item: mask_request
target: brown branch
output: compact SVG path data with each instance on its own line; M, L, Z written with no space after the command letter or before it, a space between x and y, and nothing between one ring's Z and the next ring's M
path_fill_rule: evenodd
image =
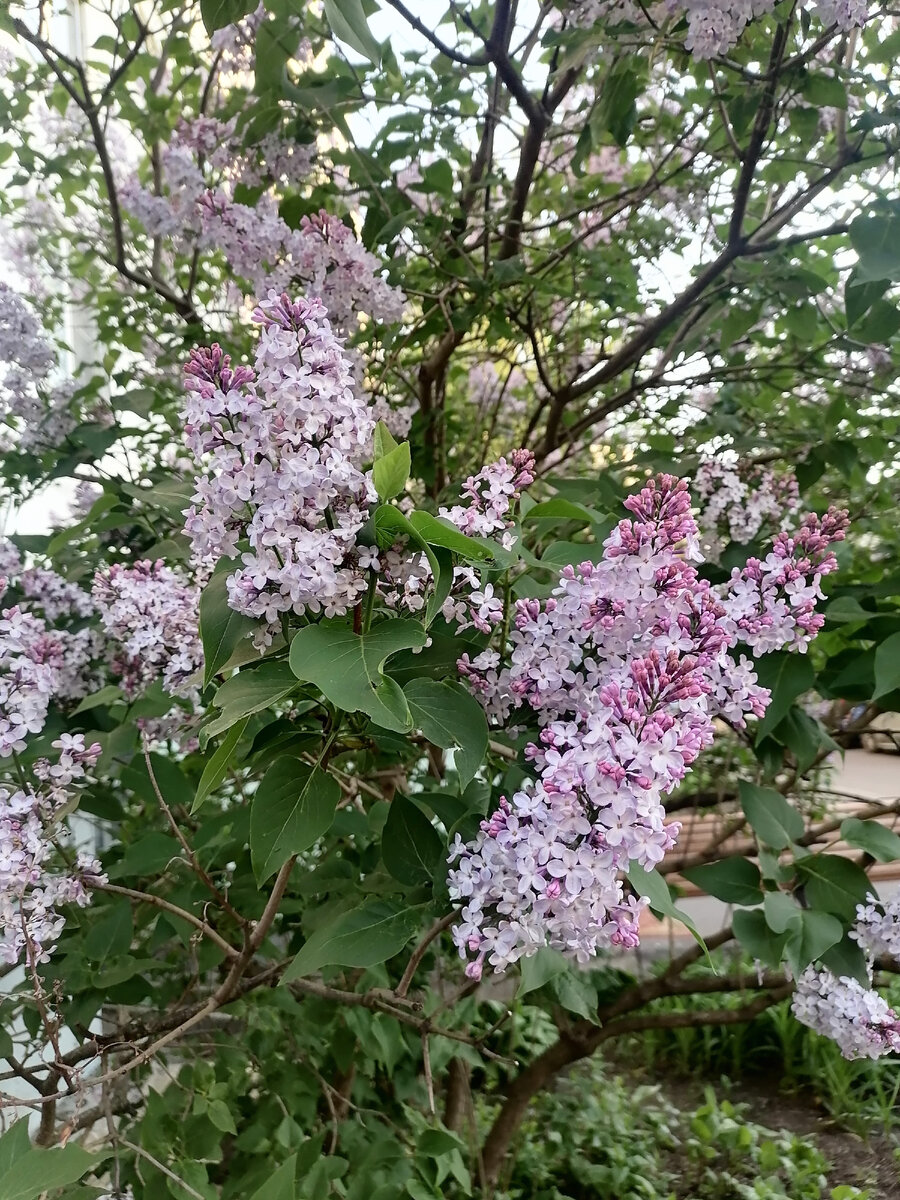
M193 849L180 827L163 795L155 775L149 749L149 741L145 733L143 740L143 755L153 791L166 817L172 832L186 853L192 869L226 913L234 919L243 929L248 926L248 920L236 911L200 863Z
M401 0L387 0L388 4L406 20L408 24L424 37L434 48L451 61L459 65L470 67L480 67L486 65L488 61L487 55L468 56L461 54L444 42L419 19L410 10Z
M768 75L769 79L759 105L747 149L744 153L742 167L736 187L728 236L728 246L741 245L743 225L752 184L772 117L778 80L787 42L788 22L778 23L770 54Z
M681 1013L659 1013L631 1016L612 1021L598 1029L581 1024L561 1033L559 1038L511 1082L502 1105L484 1143L483 1152L484 1169L488 1182L495 1185L512 1141L533 1098L546 1087L563 1068L590 1055L604 1042L626 1033L661 1027L675 1028L744 1023L752 1019L790 994L794 984L783 982L771 991L757 997L742 1007L713 1010L698 1010Z
M222 937L213 927L190 912L156 895L112 884L97 882L90 877L85 877L85 885L93 890L126 897L137 903L146 903L180 919L192 925L219 947L227 957L234 959L239 958L239 952Z
M401 998L406 996L416 971L429 947L436 938L453 923L457 915L454 911L435 922L422 938L414 950L406 967L399 983L395 989L395 995Z

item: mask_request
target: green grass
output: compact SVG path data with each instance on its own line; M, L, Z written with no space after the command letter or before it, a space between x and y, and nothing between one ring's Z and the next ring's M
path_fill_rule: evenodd
M640 1061L649 1072L663 1067L685 1076L717 1079L748 1080L758 1076L778 1079L781 1089L803 1093L823 1108L834 1120L858 1132L893 1132L900 1126L900 1057L888 1056L879 1060L846 1061L834 1043L806 1028L794 1019L787 1000L745 1024L673 1029L656 1029L633 1035L617 1044L614 1054L623 1061ZM697 996L662 999L650 1006L650 1012L676 1012L720 1008L731 1003L736 1008L744 1002L740 996L728 998ZM892 983L893 1003L900 1004L900 982Z

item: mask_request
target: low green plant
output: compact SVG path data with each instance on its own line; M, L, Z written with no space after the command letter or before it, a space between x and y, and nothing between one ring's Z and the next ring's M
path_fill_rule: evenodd
M718 1098L708 1086L701 1106L681 1112L657 1085L631 1086L598 1061L574 1073L554 1092L543 1095L522 1130L513 1163L495 1200L849 1200L870 1200L870 1192L846 1183L830 1189L827 1182L828 1162L812 1141L790 1133L777 1133L748 1119L745 1106Z
M888 1056L878 1060L846 1061L836 1044L798 1023L791 1013L789 1001L783 1001L746 1023L677 1028L657 1027L629 1037L617 1052L623 1061L640 1061L649 1071L658 1071L661 1064L683 1075L714 1080L724 1076L735 1081L776 1074L783 1089L808 1094L832 1119L857 1132L895 1133L900 1126L900 1058ZM652 1012L675 1013L741 1006L741 996L716 996L669 997L653 1003ZM885 990L890 1003L900 1004L900 984L893 980ZM707 972L709 968L697 967L696 974Z

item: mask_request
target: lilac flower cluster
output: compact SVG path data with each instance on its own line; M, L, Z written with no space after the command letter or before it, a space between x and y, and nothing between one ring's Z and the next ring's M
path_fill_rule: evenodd
M837 561L830 545L844 539L848 521L846 513L831 507L823 517L808 513L795 533L782 532L776 538L771 553L762 561L751 557L744 568L735 568L724 595L732 636L762 654L785 648L804 652L824 621L824 617L815 611L817 601L823 598L820 579L837 569Z
M279 214L277 187L306 179L312 168L315 146L298 143L273 130L258 143L248 147L237 137L235 121L223 122L214 117L200 117L183 123L161 156L162 190L145 188L137 177L125 181L119 191L123 205L153 238L172 238L181 250L196 248L221 251L232 271L246 281L257 295L270 286L280 292L300 282L305 292L323 299L333 325L344 334L354 331L361 313L380 323L392 324L403 318L405 295L382 277L382 264L340 219L324 212L303 218L299 229L292 229ZM266 189L253 206L234 200L236 186Z
M74 389L70 381L52 381L56 365L56 356L37 319L20 296L0 282L0 364L6 368L0 378L0 417L15 433L15 444L23 451L44 449L61 443L77 423L71 411L71 402Z
M64 923L57 906L73 903L84 906L90 901L86 884L104 882L99 862L81 853L72 867L53 868L54 843L64 832L60 824L62 810L72 803L73 785L82 784L101 751L99 743L85 748L83 735L64 735L52 744L60 752L55 763L40 759L33 767L38 784L14 791L0 785L0 960L13 965L23 958L31 965L47 961Z
M20 600L0 611L0 758L24 750L27 734L41 732L52 700L74 700L83 697L97 680L93 665L101 650L101 640L91 628L72 629L64 627L68 621L90 615L94 610L89 594L51 570L24 567L18 550L10 541L0 541L0 598L14 587ZM57 622L57 628L50 627L47 622Z
M375 428L367 405L353 391L350 366L318 300L291 300L273 293L253 313L262 330L256 353L256 368L233 367L218 345L193 351L186 370L187 404L184 423L188 447L207 472L200 478L185 524L197 561L206 564L237 556L242 538L250 543L228 581L229 602L236 611L267 621L274 630L283 612L344 614L366 590L365 570L356 547L356 537L376 496L369 477L361 468Z
M717 551L730 541L746 544L758 536L763 528L786 530L801 507L797 479L792 473L779 473L767 467L715 459L703 461L694 476L692 488L700 504L698 524L707 554Z
M776 0L744 0L736 5L722 0L667 0L653 4L646 10L632 0L569 0L565 12L574 25L589 27L599 21L614 25L623 22L640 25L650 18L657 28L669 18L687 18L689 32L684 45L699 59L708 59L727 52L738 42L748 22L772 11ZM812 7L821 22L826 26L837 25L842 31L863 25L868 15L865 0L813 0Z
M63 642L38 618L14 605L0 612L0 759L25 750L27 735L39 733L45 724L51 699L56 694L60 675L65 665Z
M513 709L527 704L543 726L540 743L525 750L539 771L538 783L523 787L482 825L481 833L467 845L457 838L451 851L450 895L462 905L454 936L472 978L480 976L485 960L498 971L547 943L585 962L603 945L635 946L641 900L626 899L619 876L631 861L649 869L661 860L678 835L678 823L666 825L662 797L679 783L701 750L712 742L715 716L724 714L741 725L747 714L762 715L769 699L746 659L736 664L730 653L738 639L738 623L729 612L730 594L719 594L697 574L698 538L686 482L663 475L625 502L635 519L622 521L605 541L602 561L565 568L550 600L518 600L507 667L496 649L460 659L459 668L492 717L505 722Z
M829 970L810 964L799 978L792 1002L793 1013L802 1023L835 1041L846 1059L877 1058L892 1052L900 1052L900 1017L872 985L875 958L880 955L896 957L900 954L900 895L884 903L870 895L868 902L857 907L856 921L850 933L866 954L869 987L865 987L856 980L848 977L837 977Z
M103 628L117 647L112 666L114 673L120 677L122 688L130 698L139 695L156 679L161 678L164 691L173 696L196 698L196 686L192 681L202 666L203 654L198 634L199 620L199 588L179 571L158 560L154 562L143 560L130 567L118 564L97 572L93 585L93 596Z
M866 904L857 906L856 923L850 935L862 948L870 959L883 955L900 959L900 893L887 901L880 901L871 895Z
M534 481L535 456L529 451L520 449L512 452L508 461L502 457L496 462L485 466L478 474L469 478L462 490L469 503L439 510L441 516L450 521L462 532L470 536L494 537L505 549L511 549L514 542L512 515L524 489ZM472 627L483 633L489 633L502 622L504 611L503 597L497 593L492 583L482 583L476 571L469 567L455 567L452 590L441 610L445 620L456 625L458 633Z
M469 477L462 489L464 497L468 497L468 504L439 509L440 515L449 520L466 535L489 537L500 532L502 543L512 545L511 541L504 541L504 533L512 527L510 514L521 494L534 480L535 458L530 451L521 449L512 452L508 461L503 457L482 469L477 475Z
M799 977L791 1006L795 1017L803 1024L835 1041L846 1059L878 1058L887 1053L900 1051L900 1018L877 991L850 977L837 977L829 970L810 965Z

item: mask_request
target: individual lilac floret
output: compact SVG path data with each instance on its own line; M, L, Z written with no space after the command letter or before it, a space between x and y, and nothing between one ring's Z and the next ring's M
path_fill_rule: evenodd
M369 476L360 468L369 451L374 425L369 407L354 391L351 368L318 300L296 300L273 293L253 314L262 329L256 353L256 369L234 367L219 346L193 351L185 373L188 393L185 428L188 447L207 470L200 478L185 525L198 563L211 565L221 558L239 557L240 567L228 577L229 604L237 611L266 621L274 632L283 613L345 614L363 596L368 582L356 550L356 538L376 497ZM250 549L240 554L237 544L246 538Z
M99 862L81 853L73 867L51 865L56 853L52 838L59 836L59 814L72 802L74 785L82 784L102 751L98 743L85 747L83 735L64 735L52 744L59 753L56 761L38 760L33 769L40 786L11 791L0 786L0 960L13 965L23 958L31 965L47 961L65 922L57 906L73 903L83 907L90 899L86 884L104 882Z
M793 1013L801 1023L835 1041L846 1059L878 1058L888 1053L900 1051L900 1018L877 991L865 987L856 980L848 977L837 977L829 970L810 965L799 977L791 1005Z
M203 655L198 633L199 589L180 572L159 561L142 560L129 567L119 564L98 572L94 579L93 596L104 629L117 646L112 668L121 678L122 688L129 697L137 696L159 678L166 693L175 696L192 695L192 679L202 667Z

